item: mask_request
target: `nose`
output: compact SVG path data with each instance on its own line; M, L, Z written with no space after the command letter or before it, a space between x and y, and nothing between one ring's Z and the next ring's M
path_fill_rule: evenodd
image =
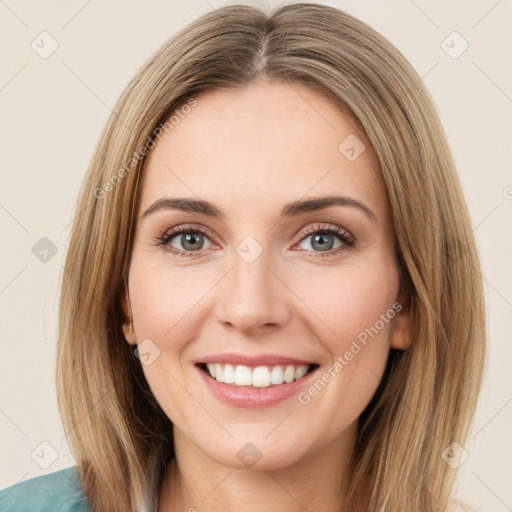
M216 293L216 313L218 321L227 326L248 334L256 335L260 332L267 329L281 327L287 323L290 317L290 308L289 302L291 293L285 284L283 278L267 258L265 251L254 261L248 262L236 254L233 261L233 267L217 288Z

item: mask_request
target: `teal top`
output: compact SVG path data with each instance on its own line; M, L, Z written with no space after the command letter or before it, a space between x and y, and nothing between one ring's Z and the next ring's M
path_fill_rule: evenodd
M77 467L74 466L45 475L32 478L9 487L0 491L0 512L91 512L79 481Z

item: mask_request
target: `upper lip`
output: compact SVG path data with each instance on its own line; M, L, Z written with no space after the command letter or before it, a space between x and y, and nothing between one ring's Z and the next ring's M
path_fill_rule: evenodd
M197 361L198 364L205 363L214 363L238 365L244 365L249 367L281 365L292 365L296 366L305 365L310 365L315 364L313 362L276 354L271 354L245 355L233 353L226 353L224 354L218 354L207 356Z

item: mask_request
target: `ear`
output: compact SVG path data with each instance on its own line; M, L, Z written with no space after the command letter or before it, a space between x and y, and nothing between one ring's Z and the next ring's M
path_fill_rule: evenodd
M123 311L124 321L122 328L123 333L126 340L129 344L136 345L137 343L136 333L134 332L133 321L131 313L131 310L128 292L126 286L121 296L121 302Z
M391 348L401 350L405 350L409 348L412 342L412 337L413 333L412 324L411 306L410 302L403 292L399 298L399 299L393 306L393 308L396 312L393 322L391 337Z

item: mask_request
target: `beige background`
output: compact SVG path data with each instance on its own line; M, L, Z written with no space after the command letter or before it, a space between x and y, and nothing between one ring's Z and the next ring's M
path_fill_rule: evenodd
M0 73L1 148L0 219L2 246L0 253L0 302L3 357L0 361L0 488L75 464L67 447L57 408L54 381L59 286L77 193L92 151L112 107L133 74L166 39L200 14L230 2L207 0L53 1L0 0L0 46L2 67ZM486 377L472 434L465 447L470 456L460 468L459 493L484 511L503 512L512 510L511 461L512 391L510 367L512 360L512 277L510 266L512 251L512 150L512 30L512 4L509 0L451 1L402 0L382 1L333 0L320 3L336 6L364 20L393 42L413 64L426 84L438 108L452 148L467 197L484 266L490 349ZM41 262L32 249L44 236L51 240L57 252ZM274 5L278 2L245 2L254 5ZM48 56L53 44L59 47Z

